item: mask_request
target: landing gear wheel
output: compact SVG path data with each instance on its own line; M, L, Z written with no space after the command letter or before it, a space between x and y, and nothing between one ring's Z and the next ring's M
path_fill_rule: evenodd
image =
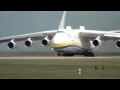
M85 58L86 56L89 57L94 57L94 53L90 52L88 52L84 54Z
M55 56L60 57L65 56L63 57L71 56L75 56L71 54L67 54L59 53Z
M59 54L58 52L57 57L61 56L60 52Z

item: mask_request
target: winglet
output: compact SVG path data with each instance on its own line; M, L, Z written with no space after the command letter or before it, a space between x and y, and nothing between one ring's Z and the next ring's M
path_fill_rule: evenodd
M58 30L63 29L64 29L65 23L66 11L64 11L60 24Z

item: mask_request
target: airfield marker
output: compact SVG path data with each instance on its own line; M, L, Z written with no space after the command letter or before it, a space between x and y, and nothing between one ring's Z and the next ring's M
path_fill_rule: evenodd
M104 70L104 65L95 65L95 70L102 69L100 70Z
M77 69L77 74L81 75L81 69Z

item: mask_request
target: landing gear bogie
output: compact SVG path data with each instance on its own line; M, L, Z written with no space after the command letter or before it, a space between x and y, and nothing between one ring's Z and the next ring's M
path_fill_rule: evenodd
M75 56L71 54L67 54L59 53L55 56L60 57L65 56L63 57L71 56Z
M94 57L94 53L90 52L88 52L83 55L86 57Z

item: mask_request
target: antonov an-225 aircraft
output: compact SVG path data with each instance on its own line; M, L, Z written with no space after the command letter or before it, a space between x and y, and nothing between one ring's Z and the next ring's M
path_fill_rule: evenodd
M7 42L9 43L7 45L9 49L14 49L16 46L16 42L20 41L24 41L26 43L24 43L26 47L31 47L33 45L33 41L41 40L41 44L44 46L51 46L52 50L58 52L57 56L67 56L82 55L90 57L94 57L94 50L95 50L100 46L102 45L102 40L116 40L116 44L115 44L118 49L120 46L120 31L108 31L90 30L86 30L84 26L80 26L80 28L78 29L72 29L71 26L66 26L66 29L65 26L64 28L65 24L66 11L64 11L60 24L58 30L51 30L39 32L32 33L20 35L6 37L0 38L0 43Z

